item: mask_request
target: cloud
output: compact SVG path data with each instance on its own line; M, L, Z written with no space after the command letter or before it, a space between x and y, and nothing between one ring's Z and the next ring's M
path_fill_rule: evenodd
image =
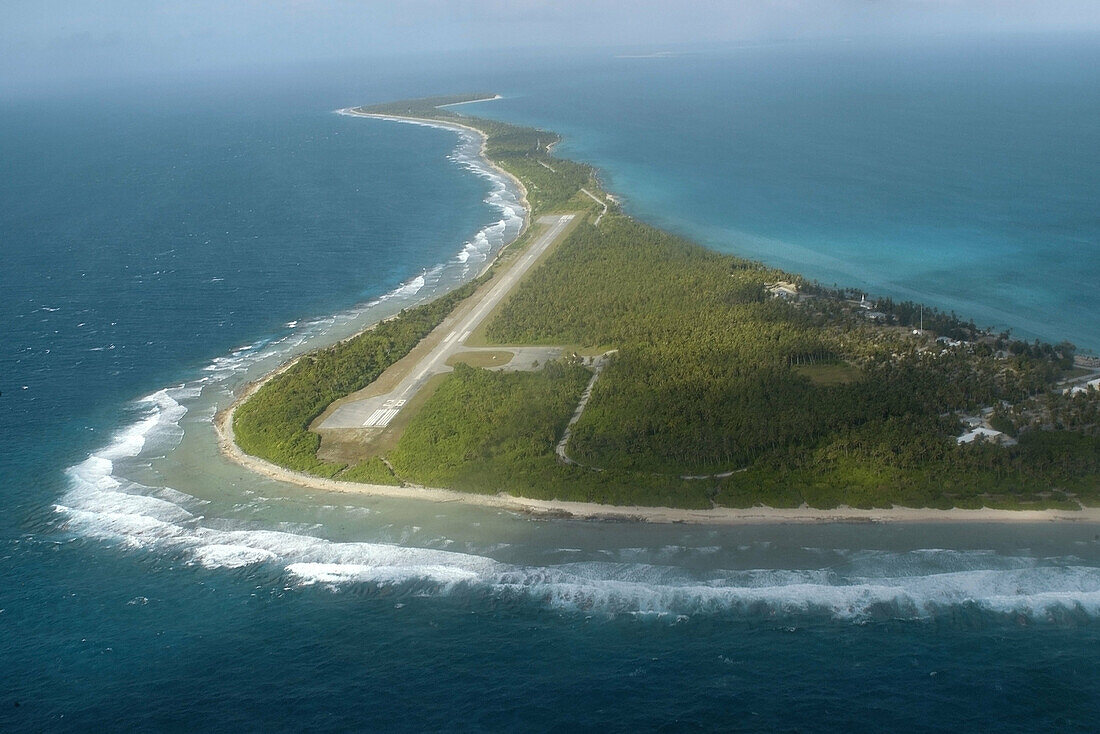
M291 62L297 60L462 51L472 53L501 48L538 48L659 47L680 44L862 36L883 37L949 33L980 33L1100 29L1100 0L728 0L697 0L679 3L662 0L270 0L5 0L4 24L0 26L0 83L21 77L105 73L155 73L159 70Z

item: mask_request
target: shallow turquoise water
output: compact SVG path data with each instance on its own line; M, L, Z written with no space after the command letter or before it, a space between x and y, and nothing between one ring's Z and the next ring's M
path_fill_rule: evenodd
M1085 281L1096 268L1094 104L1096 89L1086 84L1095 46L982 54L986 68L944 49L883 69L874 50L770 49L659 60L548 59L524 65L469 61L446 68L315 70L206 88L112 90L88 96L6 102L0 109L0 315L0 502L0 655L5 671L0 728L375 729L577 729L1091 730L1100 711L1100 526L752 526L722 529L540 521L480 509L307 492L253 476L217 457L209 419L236 389L296 351L327 341L430 294L462 275L505 212L507 193L470 162L469 147L449 132L335 116L337 106L416 94L496 87L512 96L482 110L562 130L564 152L598 162L632 211L727 248L885 292L958 297L996 321L1027 329L1022 310L1043 315L1038 334L1092 343L1094 294L1083 286L1070 306L1060 280ZM953 262L985 274L955 292ZM958 144L958 123L970 115L984 124Z
M1096 203L1100 198L1100 48L1094 39L1020 39L1007 42L975 41L877 47L860 44L754 48L653 59L610 59L593 69L509 87L507 100L467 107L467 111L547 127L566 134L560 153L592 162L605 172L608 188L626 197L627 211L716 248L759 259L831 283L865 288L872 293L923 301L1023 336L1057 342L1066 339L1092 350L1100 348L1100 223Z

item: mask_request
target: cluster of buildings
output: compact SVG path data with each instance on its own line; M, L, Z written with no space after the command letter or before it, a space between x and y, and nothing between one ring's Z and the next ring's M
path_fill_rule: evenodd
M984 408L979 416L963 416L962 421L967 430L955 439L958 445L973 443L977 441L994 443L1003 446L1011 446L1017 444L1017 440L1006 434L989 426L987 421L993 412L993 408Z
M956 442L960 445L981 441L991 442L1003 446L1008 446L1015 445L1017 441L1003 432L984 426L979 426L962 434L956 438Z
M1063 390L1063 394L1070 395L1074 395L1087 392L1091 389L1100 391L1100 378L1096 378L1085 383L1066 388Z
M779 281L773 284L766 284L766 288L771 295L776 298L787 299L798 299L799 293L797 284L786 281Z

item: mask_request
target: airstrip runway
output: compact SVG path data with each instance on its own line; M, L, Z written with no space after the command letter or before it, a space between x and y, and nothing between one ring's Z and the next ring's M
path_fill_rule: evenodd
M453 355L465 351L477 351L465 347L465 342L481 323L516 285L552 243L560 237L575 214L541 216L539 223L548 226L502 275L486 294L452 327L447 335L418 362L409 369L394 389L387 393L350 401L340 405L315 428L321 430L351 428L383 428L391 422L423 385L435 375L452 370L447 362ZM509 348L515 355L509 364L518 367L554 356L548 348Z

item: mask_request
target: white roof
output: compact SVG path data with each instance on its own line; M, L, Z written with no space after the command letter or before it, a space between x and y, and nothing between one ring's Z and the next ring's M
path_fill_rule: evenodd
M984 427L978 427L956 438L958 444L970 443L981 437L991 439L996 439L1005 435L1002 432Z
M1100 378L1097 378L1088 382L1083 385L1078 385L1064 389L1062 393L1072 395L1087 392L1090 387L1094 389L1100 390Z

